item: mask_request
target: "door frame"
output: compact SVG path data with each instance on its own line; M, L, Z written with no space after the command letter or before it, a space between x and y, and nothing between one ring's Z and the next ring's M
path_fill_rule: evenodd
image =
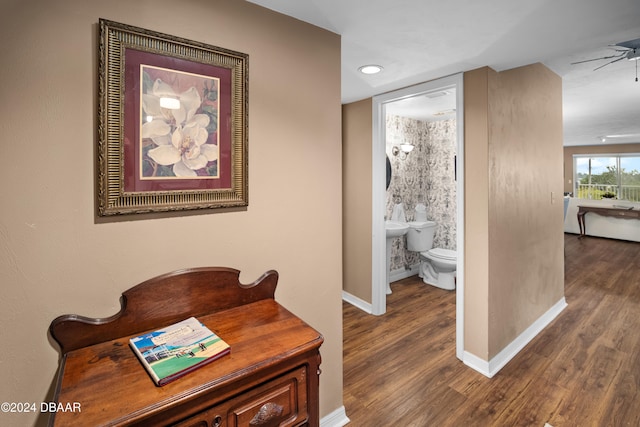
M456 172L457 212L456 216L457 248L456 311L456 356L462 360L464 351L464 189L464 105L463 74L460 73L379 95L373 97L372 108L373 124L372 137L372 315L383 315L386 311L386 233L384 223L384 218L386 207L386 140L385 136L386 104L400 100L452 88L456 88L456 133L457 139Z

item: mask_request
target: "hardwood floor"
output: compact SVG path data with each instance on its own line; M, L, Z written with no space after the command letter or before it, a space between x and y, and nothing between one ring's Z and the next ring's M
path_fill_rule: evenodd
M393 294L388 296L387 314L381 316L369 315L344 302L344 405L352 426L544 426L546 422L555 427L576 426L640 426L640 243L590 237L578 239L576 235L565 234L565 294L568 306L554 321L497 374L491 380L467 367L455 357L455 293L423 285L416 276L392 284Z

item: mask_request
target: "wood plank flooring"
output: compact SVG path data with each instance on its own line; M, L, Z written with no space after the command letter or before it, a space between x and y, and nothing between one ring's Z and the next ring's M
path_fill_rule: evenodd
M489 379L467 367L455 357L455 293L423 285L416 276L392 284L393 293L388 296L387 314L381 316L369 315L344 302L344 405L352 426L465 426L544 426L546 422L555 427L578 426L640 426L640 243L590 237L578 239L576 235L565 234L565 294L568 306L555 320L496 375Z

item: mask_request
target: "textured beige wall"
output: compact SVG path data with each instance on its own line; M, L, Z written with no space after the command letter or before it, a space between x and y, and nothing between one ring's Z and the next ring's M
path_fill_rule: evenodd
M465 73L465 346L465 350L487 361L494 357L564 296L562 173L562 104L561 79L541 64L527 66L498 73L486 67Z
M357 102L343 105L343 263L343 287L346 292L368 303L372 303L372 216L371 212L372 200L371 182L372 170L372 98Z
M464 307L464 350L488 361L488 330L489 232L489 191L488 159L489 119L488 113L489 91L489 77L496 72L486 67L464 73L464 163L465 233L464 258L465 262Z
M562 164L563 149L562 116L562 82L560 77L540 63L495 74L490 81L489 114L490 118L489 167L489 358L494 357L564 296Z
M281 273L276 299L325 335L320 392L322 417L342 406L342 215L340 73L340 39L337 35L239 0L191 0L179 2L160 0L152 2L65 0L50 2L29 0L5 6L0 17L1 56L0 183L0 281L2 285L0 318L1 364L3 375L0 392L1 401L38 402L48 399L57 368L58 352L46 336L50 321L66 312L101 318L118 312L120 292L144 280L175 269L200 266L227 266L240 269L243 282L253 281L270 268ZM245 209L145 217L130 217L115 221L96 221L94 208L96 127L97 23L100 17L244 52L249 54L249 207ZM0 414L0 425L33 425L37 415Z
M572 146L564 147L564 192L573 192L573 178L574 172L573 155L580 154L602 154L625 153L640 153L640 143L631 143L629 144L611 144L580 146Z

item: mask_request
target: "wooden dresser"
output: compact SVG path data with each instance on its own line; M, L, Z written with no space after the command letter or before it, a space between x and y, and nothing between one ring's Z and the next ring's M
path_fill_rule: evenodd
M79 411L58 412L49 420L52 426L105 426L118 425L206 427L234 426L319 426L319 375L321 335L274 300L278 273L270 270L253 284L245 285L239 283L239 271L227 268L212 267L176 271L144 282L124 292L121 299L121 312L109 318L96 319L73 315L60 316L51 323L50 334L61 347L61 359L55 395L56 401L63 405L80 407ZM128 344L129 338L186 319L193 316L231 345L230 353L162 387L156 386Z

